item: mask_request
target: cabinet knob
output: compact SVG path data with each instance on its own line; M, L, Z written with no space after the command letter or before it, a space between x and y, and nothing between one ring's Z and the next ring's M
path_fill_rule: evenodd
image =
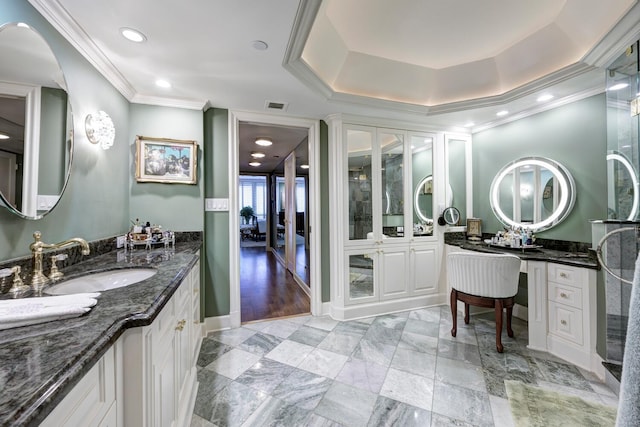
M564 278L568 278L568 275L566 273L562 272L560 273L560 277Z
M183 330L187 320L183 319L178 322L176 328L175 326L175 330L181 331Z
M561 320L561 321L560 323L565 326L567 325L567 321L565 320Z
M562 292L561 294L560 292L560 296L563 298L568 298L568 295L566 293Z

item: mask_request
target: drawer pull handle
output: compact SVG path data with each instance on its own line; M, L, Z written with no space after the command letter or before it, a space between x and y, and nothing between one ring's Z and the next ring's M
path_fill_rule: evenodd
M560 273L560 277L564 278L568 278L568 275L566 273L562 272Z
M175 328L175 330L181 331L183 330L186 323L186 320L184 319L182 320L180 320Z
M561 321L560 323L565 326L567 325L567 321L565 320L561 320Z
M562 292L561 294L560 292L560 296L563 298L568 298L568 295L566 293Z

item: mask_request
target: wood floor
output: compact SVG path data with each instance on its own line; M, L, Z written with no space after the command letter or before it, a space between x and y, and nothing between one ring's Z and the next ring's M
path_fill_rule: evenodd
M291 274L276 260L274 255L263 247L245 247L240 249L240 280L241 302L241 321L245 322L308 313L310 312L310 299L294 280Z

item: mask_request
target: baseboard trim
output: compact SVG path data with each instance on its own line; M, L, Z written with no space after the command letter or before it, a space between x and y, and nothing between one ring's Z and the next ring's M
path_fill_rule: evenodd
M206 337L208 333L232 328L231 315L225 315L223 316L211 317L205 318L202 324L202 336Z
M513 308L513 316L528 322L528 307L520 305L521 304L515 304Z
M321 310L320 315L331 315L331 303L329 302L323 302L321 306Z
M351 320L411 310L445 304L445 294L434 294L410 298L397 300L382 301L369 304L362 304L344 307L330 306L330 316L337 320Z

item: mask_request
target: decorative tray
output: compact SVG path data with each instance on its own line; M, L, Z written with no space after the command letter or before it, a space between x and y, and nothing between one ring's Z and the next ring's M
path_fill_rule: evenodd
M503 243L494 243L490 240L489 239L485 239L485 243L489 245L490 246L508 249L519 250L524 250L539 249L543 247L542 245L537 245L533 244L529 245L522 245L518 247L513 247L509 244Z

